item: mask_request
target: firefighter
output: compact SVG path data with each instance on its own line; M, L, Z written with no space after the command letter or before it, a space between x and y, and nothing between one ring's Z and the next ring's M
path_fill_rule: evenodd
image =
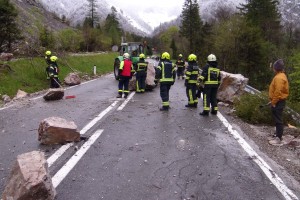
M145 56L144 54L140 54L139 57L139 62L137 62L135 70L136 72L136 92L139 93L144 93L145 91L146 82L147 72L147 68L148 64L145 60Z
M217 101L217 93L221 78L220 75L220 69L219 69L216 56L214 54L210 54L207 59L207 63L204 67L200 77L198 78L204 83L203 96L203 104L204 110L199 114L203 116L207 116L209 115L210 107L211 109L211 114L212 114L216 115L218 110Z
M188 99L188 104L184 106L186 107L197 107L198 103L197 92L197 85L199 74L199 67L197 64L197 56L193 54L190 54L188 57L188 65L186 73L186 81L185 79L186 92Z
M184 78L185 62L183 58L182 54L179 54L178 58L175 64L177 65L177 76L179 80L180 78L181 76L183 80Z
M51 56L50 59L49 69L48 73L49 71L50 83L50 88L59 88L60 86L58 76L58 70L57 59L59 59L55 56Z
M120 63L119 72L119 82L118 86L119 90L118 89L118 94L117 98L122 98L123 92L124 94L124 98L128 98L127 97L129 93L129 82L132 77L133 71L134 73L132 61L130 60L130 56L128 53L124 53L123 56L124 60Z
M169 91L171 87L174 83L175 82L176 74L175 66L170 60L170 55L168 52L164 52L161 57L161 60L156 69L156 74L159 79L160 83L160 94L162 101L162 106L160 109L160 111L168 111L169 109Z
M47 80L48 79L49 80L50 79L49 74L50 62L51 64L50 58L52 55L51 51L47 50L45 53L45 59L47 66L45 70Z

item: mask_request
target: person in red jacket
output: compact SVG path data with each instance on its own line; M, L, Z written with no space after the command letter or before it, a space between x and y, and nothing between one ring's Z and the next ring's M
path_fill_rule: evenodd
M120 63L119 72L119 82L118 89L119 87L118 94L117 98L122 98L123 92L124 94L124 98L128 98L127 97L129 93L129 80L131 79L132 75L133 71L134 73L132 61L130 60L130 56L128 53L124 53L123 58L125 59Z
M283 122L282 115L286 102L286 100L289 94L289 85L288 80L284 72L284 63L282 59L278 59L273 65L273 70L275 73L275 75L269 87L269 97L271 106L272 116L275 122L276 129L276 133L272 136L276 138L275 139L270 141L271 144L281 144L284 127Z

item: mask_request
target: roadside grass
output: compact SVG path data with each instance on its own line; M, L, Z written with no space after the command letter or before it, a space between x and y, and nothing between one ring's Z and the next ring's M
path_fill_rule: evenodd
M34 58L24 58L13 61L7 62L14 72L10 72L3 70L0 71L0 96L6 94L10 96L10 97L14 97L19 89L24 91L28 93L33 93L41 90L48 89L50 84L46 77L45 70L47 66L44 59L45 58L38 57ZM90 76L94 76L93 71L95 64L97 69L97 75L102 75L113 71L113 66L114 58L118 55L115 53L102 53L96 54L79 54L70 56L66 56L58 57L59 75L61 82L63 82L63 79L74 69L81 77L86 75Z

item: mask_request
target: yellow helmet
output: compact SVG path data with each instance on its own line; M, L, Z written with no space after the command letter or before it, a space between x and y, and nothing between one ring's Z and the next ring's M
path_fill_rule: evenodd
M47 50L49 51L47 51L44 53L48 56L51 55L51 51Z
M51 62L56 62L58 58L55 56L51 56L50 59Z
M217 59L215 55L214 54L210 54L207 59L209 62L216 61L217 61Z
M194 54L190 54L188 57L188 61L191 61L189 62L193 61L197 61L197 56Z
M169 60L170 58L170 54L168 52L164 52L161 57L161 59L164 59Z
M139 55L140 60L141 59L145 59L145 55L143 53Z
M181 55L180 53L178 57L183 57L182 53Z

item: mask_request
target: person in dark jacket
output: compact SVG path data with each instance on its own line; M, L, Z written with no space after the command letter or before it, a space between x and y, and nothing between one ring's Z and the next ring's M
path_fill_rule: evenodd
M47 66L45 70L47 80L48 79L50 79L49 74L49 70L51 61L50 58L52 55L51 51L47 50L45 53L45 59Z
M146 86L147 68L148 64L145 60L145 56L144 54L140 54L139 56L139 60L136 65L135 69L136 75L136 92L139 93L144 93L145 91Z
M174 84L176 76L176 72L175 67L171 61L170 60L170 55L168 52L164 52L161 57L161 60L156 69L156 76L158 77L160 84L160 94L162 101L162 107L159 109L162 111L168 111L169 109L170 104L169 103L169 91L172 85Z
M49 69L48 71L50 79L50 88L59 88L60 86L60 82L58 76L58 72L59 72L58 68L57 61L58 58L55 56L51 56L50 59Z
M127 97L129 93L129 82L132 76L133 71L134 73L132 61L130 60L130 56L128 53L124 53L123 57L124 59L120 64L119 71L120 77L119 75L118 94L117 98L122 98L123 92L124 94L124 98L128 98Z
M276 133L272 136L276 138L275 139L270 141L269 142L274 145L278 144L280 145L281 144L284 128L282 116L283 112L286 102L286 100L289 94L289 83L287 77L284 72L284 63L282 59L278 59L273 65L273 70L275 73L275 75L269 87L269 97L271 106L272 116L275 122L276 129Z
M182 54L179 54L178 58L175 64L177 65L177 77L179 80L181 76L183 80L184 78L185 62L183 58Z
M188 58L188 66L186 72L186 81L185 79L186 92L188 99L188 104L184 106L186 107L197 107L198 103L197 92L197 83L199 75L199 67L197 64L197 56L193 54L190 54Z
M219 69L216 56L214 54L210 54L207 59L207 64L205 65L199 78L204 84L203 93L203 104L204 110L199 114L203 116L208 116L209 114L210 109L212 114L216 115L218 110L217 101L217 94L218 88L220 84L221 78L220 73L220 69Z

